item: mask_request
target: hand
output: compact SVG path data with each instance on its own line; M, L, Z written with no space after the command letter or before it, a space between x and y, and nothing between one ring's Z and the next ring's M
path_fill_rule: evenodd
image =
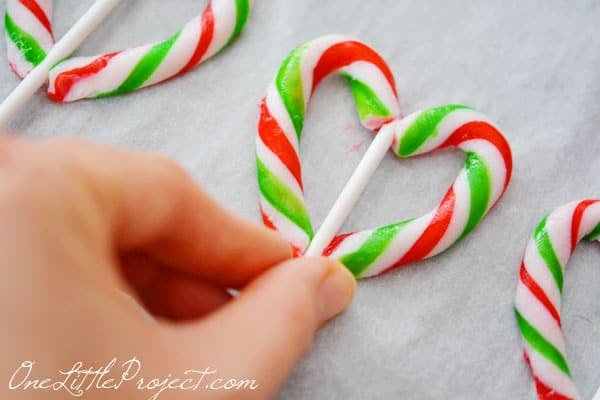
M138 388L139 380L186 378L184 371L209 369L197 391L168 388L159 393L158 399L261 399L273 396L309 345L317 328L347 307L355 290L355 280L341 264L324 258L290 259L290 247L276 233L229 213L208 197L179 166L159 155L108 148L69 138L36 143L4 136L0 138L0 248L2 271L0 282L0 363L2 375L1 399L72 398L63 386L43 390L41 380L64 381L67 372L78 362L82 362L81 370L104 367L117 360L104 378L123 379L123 363L135 358L141 367L133 380L122 382L118 390L91 388L83 395L88 398L148 399L159 390ZM232 378L254 380L258 389L214 390L204 387L220 377L219 385ZM27 381L38 379L38 389L24 387ZM239 289L239 296L232 298L227 289ZM27 360L36 362L31 367L19 367ZM152 316L145 315L138 303Z

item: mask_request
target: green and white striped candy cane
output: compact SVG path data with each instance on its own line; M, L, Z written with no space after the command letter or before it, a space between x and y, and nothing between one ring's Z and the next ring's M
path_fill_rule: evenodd
M70 58L53 67L49 74L49 97L58 102L66 102L86 98L104 97L126 93L158 83L186 72L213 56L233 42L242 31L248 19L252 0L211 0L202 13L188 23L175 35L164 41L110 53L99 56ZM19 76L23 76L44 59L46 53L53 45L50 22L51 1L17 0L7 0L6 29L9 46L9 59L12 67Z
M409 157L449 147L459 148L467 154L466 165L437 208L422 217L369 230L336 236L323 254L339 259L358 277L372 276L402 265L438 254L472 231L504 193L512 174L512 158L509 145L500 132L481 114L465 106L451 105L428 109L400 119L394 78L385 61L373 50L357 40L343 36L326 36L314 40L295 49L282 64L262 103L257 139L257 157L260 206L264 224L278 231L292 244L297 256L303 254L313 237L313 227L304 201L300 159L298 150L305 112L310 98L319 82L331 73L341 73L350 84L362 125L375 131L387 124L393 124L395 139L391 149L400 157Z
M54 40L51 22L52 14L52 0L6 0L5 27L8 63L11 68L20 78L24 78L28 73L44 59L47 53L54 46Z
M212 0L202 14L187 23L181 31L163 42L138 47L94 57L79 57L68 59L54 67L49 73L49 96L56 101L63 102L73 101L84 98L97 98L123 94L158 83L186 72L221 51L239 36L247 21L251 5L250 0Z
M523 341L525 359L531 368L539 400L572 400L580 398L572 377L566 358L566 349L560 313L564 270L580 239L591 241L600 239L600 201L595 199L587 199L566 204L553 211L541 221L527 247L520 269L520 277L515 298L515 309L518 325Z

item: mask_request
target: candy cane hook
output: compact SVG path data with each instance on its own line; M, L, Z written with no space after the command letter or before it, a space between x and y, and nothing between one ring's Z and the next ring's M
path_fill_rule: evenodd
M83 41L87 38L108 15L115 6L119 4L120 0L97 0L90 8L56 44L48 53L42 62L34 68L0 105L0 127L5 126L8 122L27 102L30 98L45 82L48 76L49 70L58 62L68 56L80 46Z

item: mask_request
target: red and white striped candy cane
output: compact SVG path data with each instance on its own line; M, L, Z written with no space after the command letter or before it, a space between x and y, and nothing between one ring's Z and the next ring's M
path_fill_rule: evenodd
M49 97L58 102L66 102L86 98L104 97L126 93L161 82L186 72L213 56L229 45L239 36L247 21L251 5L251 0L211 0L202 13L188 23L175 35L164 41L110 53L99 56L70 58L53 67L49 74ZM46 53L53 45L50 22L51 1L17 0L7 0L6 29L10 64L19 76L23 76L44 59Z
M298 256L306 250L313 236L313 230L304 200L298 147L306 108L312 94L322 79L335 72L345 75L350 85L362 124L369 129L378 130L385 124L394 124L395 136L393 151L400 157L408 157L450 147L462 149L467 155L466 165L439 205L423 217L369 230L337 236L323 254L341 260L356 276L365 277L375 275L407 263L436 255L449 247L471 231L503 194L510 180L512 169L512 158L509 145L500 132L481 114L465 106L451 105L433 108L399 119L399 107L393 75L384 60L373 50L361 42L345 36L326 36L312 41L295 49L282 64L262 103L257 139L257 157L260 204L264 223L280 232L293 246Z
M560 312L564 270L568 261L580 240L592 241L600 239L600 200L583 200L569 203L558 208L541 221L527 247L520 269L520 277L515 298L515 311L519 329L523 340L525 360L530 365L539 399L548 400L558 400L579 399L566 358L565 340L563 336Z

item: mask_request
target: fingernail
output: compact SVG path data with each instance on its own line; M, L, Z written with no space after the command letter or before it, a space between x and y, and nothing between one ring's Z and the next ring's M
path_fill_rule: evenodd
M354 295L356 287L356 280L349 270L344 266L337 262L331 262L328 273L320 285L318 295L319 318L322 323L343 311L350 303Z

